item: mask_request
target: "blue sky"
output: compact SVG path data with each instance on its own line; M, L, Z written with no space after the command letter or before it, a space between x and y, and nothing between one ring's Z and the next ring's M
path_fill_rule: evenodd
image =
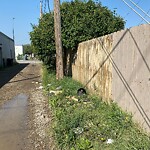
M29 32L32 31L31 23L36 24L38 23L39 13L39 0L0 0L1 4L0 2L0 31L12 38L13 36L13 25L14 23L15 40L15 44L18 45L26 44L30 43L29 38ZM15 18L14 20L13 22L13 18Z
M106 6L113 11L115 9L118 15L119 15L125 19L126 23L125 27L128 28L139 25L140 24L145 24L146 22L141 20L143 19L140 17L132 10L121 0L101 0L102 5ZM132 0L135 3L140 7L141 7L146 13L147 11L150 16L150 0ZM150 18L149 17L145 17L145 14L134 6L130 1L130 0L124 0L129 4L138 12L147 20L150 22Z
M13 28L14 26L15 36L15 43L16 45L29 44L30 42L29 32L32 31L31 23L34 24L38 24L38 22L40 11L40 0L1 0L0 7L1 7L0 12L0 32L2 32L8 36L12 38L13 36ZM141 22L142 19L132 11L129 7L124 4L122 0L100 0L103 6L107 6L109 9L113 11L115 9L118 15L122 16L126 22L126 26L124 27L128 28L142 24L146 22ZM150 0L132 0L136 3L145 11L149 11L149 16L150 14ZM50 0L50 8L53 9L53 0ZM142 12L132 5L143 17L144 15ZM145 18L150 22L150 18L146 17ZM126 0L127 2L131 4L128 0Z

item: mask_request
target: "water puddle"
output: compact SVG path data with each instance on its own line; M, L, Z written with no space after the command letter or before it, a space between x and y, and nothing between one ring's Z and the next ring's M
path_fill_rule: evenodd
M26 125L27 121L27 104L28 96L24 94L19 94L11 100L7 102L1 107L0 108L0 150L23 150L25 147L25 138L27 134L27 129Z

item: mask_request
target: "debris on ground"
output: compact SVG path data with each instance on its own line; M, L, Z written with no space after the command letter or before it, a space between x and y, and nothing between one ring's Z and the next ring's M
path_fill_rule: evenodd
M51 95L57 95L63 92L61 90L59 91L50 90L49 93Z
M112 139L107 139L106 143L109 144L111 144L115 141Z

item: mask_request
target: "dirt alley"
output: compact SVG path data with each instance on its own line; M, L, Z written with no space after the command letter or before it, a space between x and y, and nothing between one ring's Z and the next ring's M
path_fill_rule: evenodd
M12 67L8 68L4 70L0 70L0 127L1 128L0 132L0 139L3 139L3 143L0 141L0 149L7 150L45 150L54 150L53 142L52 137L49 136L49 127L51 119L51 114L48 103L48 99L44 95L41 88L40 90L39 88L41 85L42 63L34 61L32 62L27 61L23 61L20 63ZM19 125L23 127L15 129L10 129L3 130L3 128L9 128L5 125L13 126L12 121L10 120L15 120L17 116L14 111L7 115L8 110L16 110L20 111L18 115L23 111L23 115L24 119L15 121L13 123L20 122L15 126ZM5 116L5 115L10 116L8 121ZM14 103L14 109L11 108L12 103ZM5 121L2 120L2 117L5 118ZM7 139L2 138L7 136ZM18 104L16 108L15 103ZM21 102L21 99L25 99L23 100ZM12 102L16 100L17 102ZM24 101L27 99L27 102ZM17 103L24 103L20 104Z

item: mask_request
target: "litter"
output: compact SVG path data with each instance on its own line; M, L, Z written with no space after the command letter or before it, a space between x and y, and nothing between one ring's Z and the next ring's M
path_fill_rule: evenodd
M111 144L115 141L112 139L107 139L106 143L109 144Z
M52 85L53 84L47 84L48 87Z
M84 131L83 128L79 127L75 128L73 130L75 134L80 134Z
M50 92L49 90L49 94L55 95L53 94L57 95L63 92L61 91L55 91L51 90Z
M39 86L41 87L35 88L40 90L43 89L43 86Z
M61 90L63 88L60 86L55 89L57 90Z
M85 95L86 94L86 90L83 88L81 88L77 90L77 94L78 96Z

